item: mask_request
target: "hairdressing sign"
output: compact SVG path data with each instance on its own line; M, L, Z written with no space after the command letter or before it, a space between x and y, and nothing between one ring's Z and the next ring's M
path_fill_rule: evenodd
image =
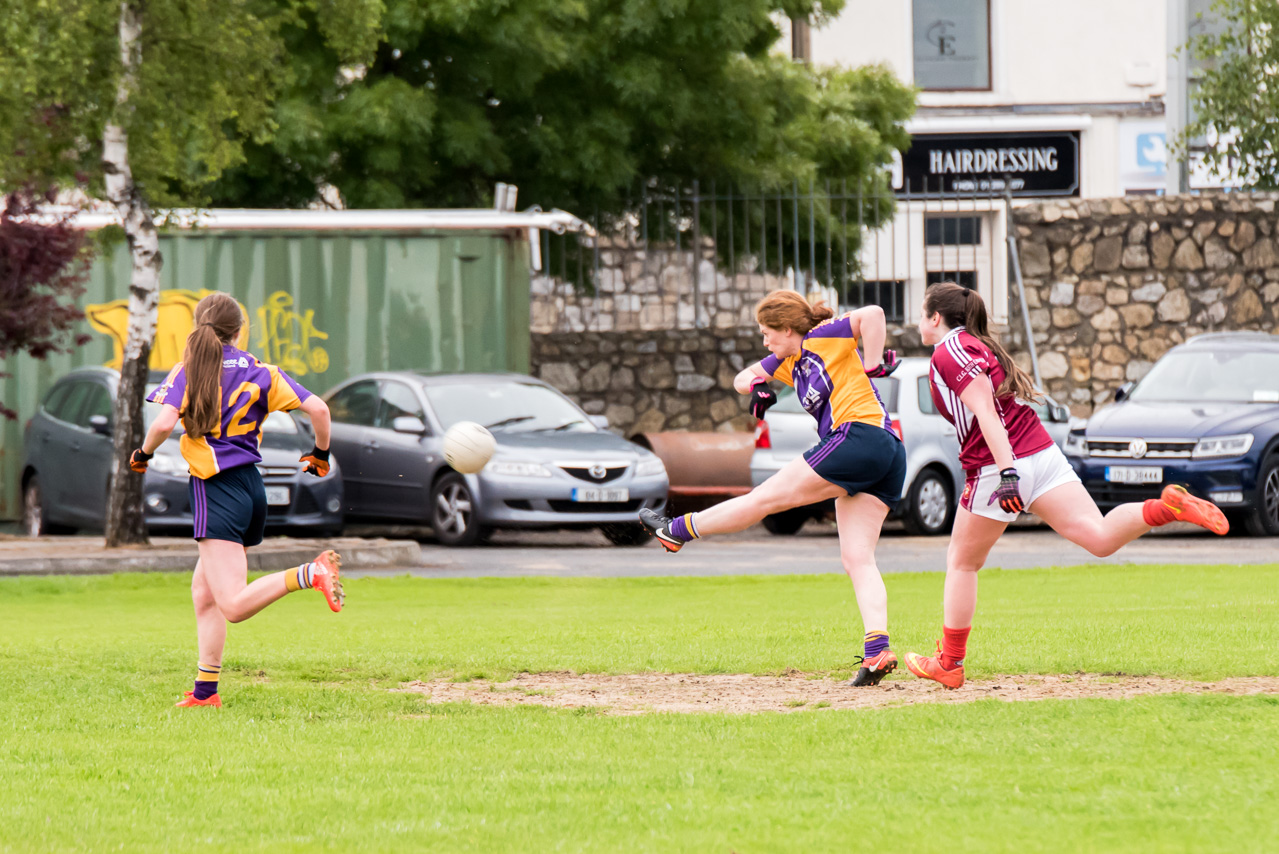
M901 181L894 181L897 192L914 196L945 196L970 194L1004 194L1007 190L1017 197L1075 196L1079 195L1079 135L1077 131L975 134L922 134L913 136L911 148L902 156Z

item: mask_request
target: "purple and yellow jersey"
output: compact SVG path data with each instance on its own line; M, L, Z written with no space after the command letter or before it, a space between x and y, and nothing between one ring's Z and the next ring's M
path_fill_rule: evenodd
M817 420L819 436L824 437L834 429L846 423L864 423L891 431L891 419L877 391L867 376L857 348L857 339L852 335L849 316L845 315L816 326L803 339L799 353L784 360L770 354L761 363L762 369L775 378L794 387L802 405Z
M256 464L262 460L259 450L262 422L271 411L296 409L312 394L277 367L259 362L253 355L224 344L221 377L221 415L218 426L203 437L181 436L181 452L195 478L206 479L221 471L245 464ZM177 363L162 384L146 398L151 402L173 406L183 413L187 403L187 380L183 364Z

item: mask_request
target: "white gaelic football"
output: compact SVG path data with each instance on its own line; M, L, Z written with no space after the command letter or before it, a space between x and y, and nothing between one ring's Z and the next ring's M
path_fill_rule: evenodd
M492 457L495 447L495 439L488 429L478 423L470 421L462 421L455 424L446 431L443 438L443 450L446 461L456 471L466 474L478 473Z

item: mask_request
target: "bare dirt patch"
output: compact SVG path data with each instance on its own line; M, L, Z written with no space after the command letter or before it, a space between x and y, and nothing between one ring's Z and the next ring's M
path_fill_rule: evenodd
M441 680L405 683L400 690L425 694L432 703L470 702L481 705L535 705L558 708L597 708L601 713L627 715L657 712L706 712L729 713L786 712L826 709L872 709L927 703L963 703L992 698L1007 701L1091 698L1125 698L1144 695L1180 693L1244 695L1251 694L1279 694L1279 677L1237 677L1209 683L1166 678L1117 674L1013 675L970 681L958 690L947 690L934 683L908 677L891 679L874 688L854 688L821 674L794 673L781 676L760 676L745 674L677 674L655 673L607 675L554 672L518 674L508 681L475 680L464 682Z

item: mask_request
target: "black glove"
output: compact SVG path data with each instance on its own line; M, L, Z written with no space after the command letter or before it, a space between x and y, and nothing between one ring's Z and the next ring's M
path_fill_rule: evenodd
M751 386L749 409L750 414L757 419L763 419L767 410L777 402L777 394L768 386L766 378L758 377L752 381Z
M1000 471L1001 479L1000 484L993 492L988 506L998 501L1001 509L1008 513L1021 513L1024 509L1024 504L1019 491L1019 476L1015 468L1008 468Z
M148 468L148 463L155 455L146 453L140 448L133 450L129 461L129 465L132 471L139 473L145 473Z
M895 351L890 349L883 350L883 356L881 364L866 370L866 376L873 378L877 378L886 377L892 374L900 365L900 361Z
M313 449L307 454L300 458L301 461L307 464L304 469L307 473L320 477L326 476L330 470L330 450L321 450L313 445Z

